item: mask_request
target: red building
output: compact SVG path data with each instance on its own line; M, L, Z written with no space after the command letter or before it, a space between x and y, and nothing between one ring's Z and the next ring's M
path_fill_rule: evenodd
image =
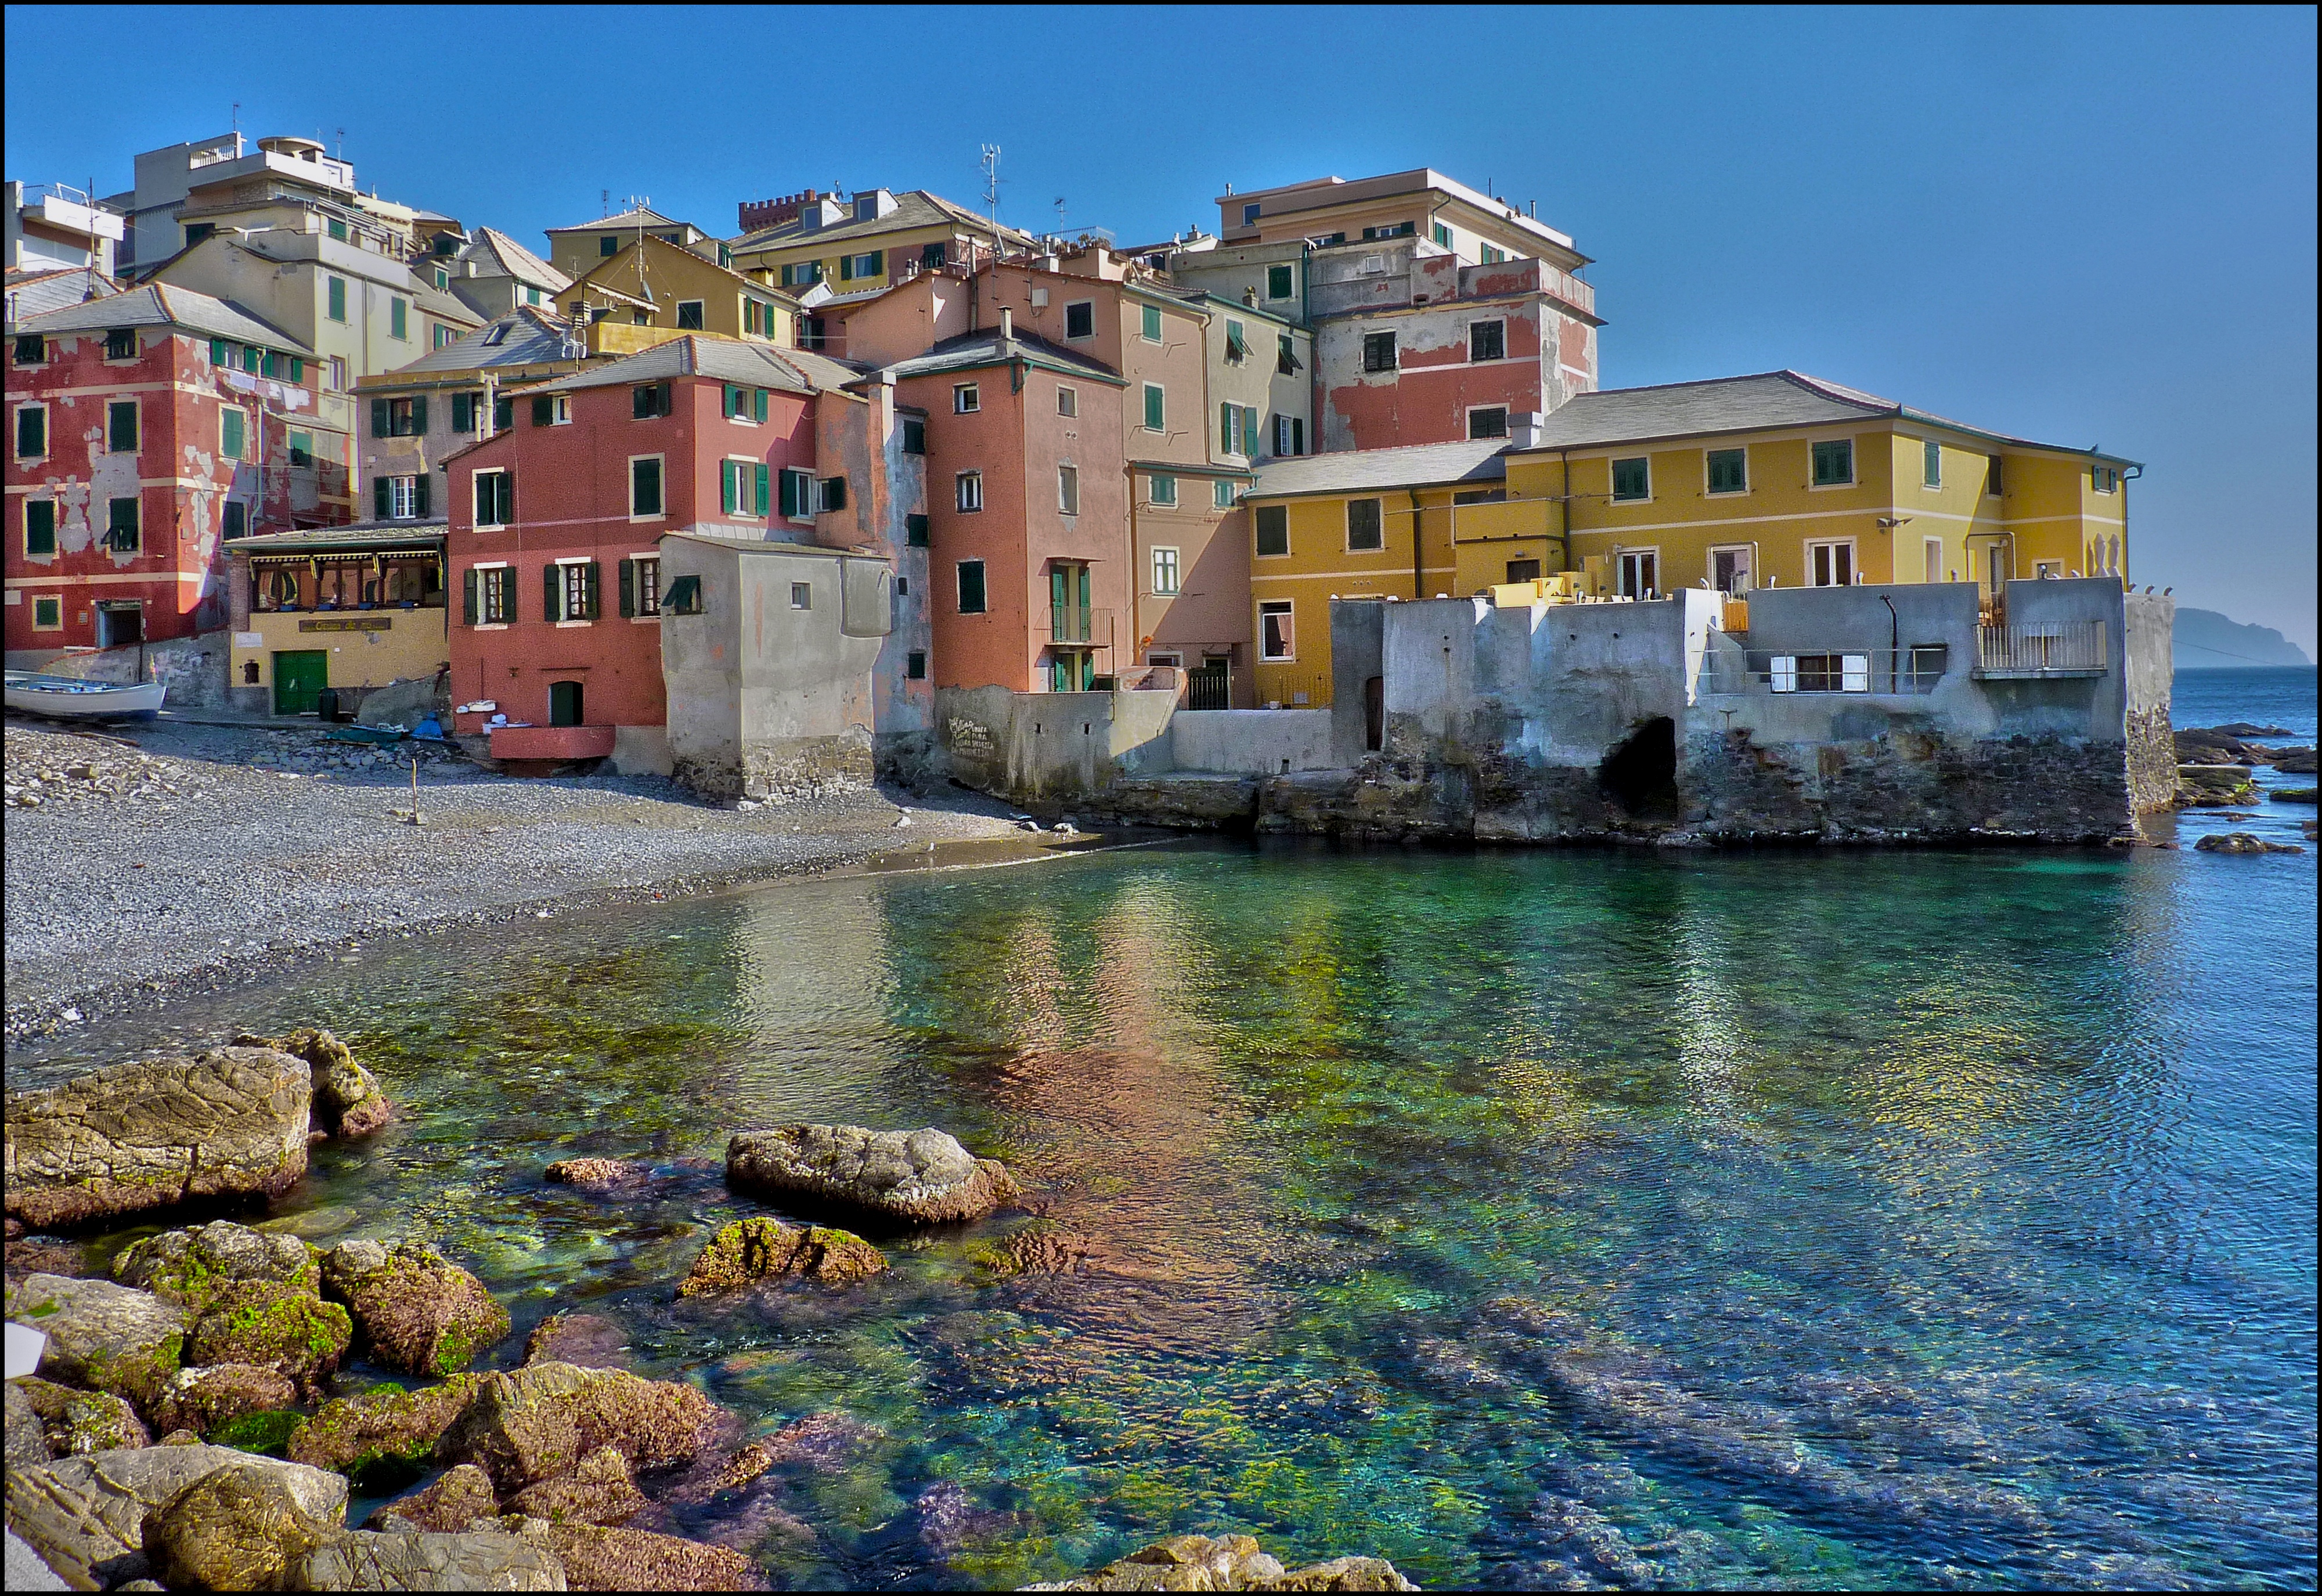
M187 290L152 285L28 318L14 327L6 378L11 444L7 470L5 644L8 652L82 650L189 636L227 625L224 541L247 534L322 524L325 493L344 494L347 439L315 420L321 373L311 351L235 306Z
M601 367L509 393L508 428L447 457L452 684L459 732L492 731L495 756L519 760L614 757L624 770L669 769L660 619L664 603L687 604L688 594L664 592L659 539L674 532L748 544L812 543L882 555L891 552L884 527L871 525L864 506L888 507L895 495L837 466L818 472L818 430L833 453L849 432L819 411L837 406L855 425L882 414L892 425L893 402L840 391L863 380L855 370L807 351L690 335ZM882 451L852 449L857 467L875 470Z

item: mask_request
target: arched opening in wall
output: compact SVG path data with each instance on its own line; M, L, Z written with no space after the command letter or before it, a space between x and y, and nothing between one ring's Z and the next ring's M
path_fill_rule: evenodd
M1641 819L1675 819L1678 811L1676 727L1671 717L1658 716L1643 722L1631 735L1608 752L1598 767L1599 785L1608 797L1628 817Z
M549 690L550 725L553 726L575 726L583 725L583 685L577 681L556 681L551 683Z
M1365 745L1367 752L1378 752L1384 748L1384 681L1382 677L1374 676L1367 679L1364 686Z

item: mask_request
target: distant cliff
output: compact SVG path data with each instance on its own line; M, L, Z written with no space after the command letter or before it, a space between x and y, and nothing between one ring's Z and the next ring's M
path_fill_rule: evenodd
M2178 670L2256 666L2304 666L2312 664L2302 650L2272 628L2235 622L2221 613L2180 606L2175 611L2173 667Z

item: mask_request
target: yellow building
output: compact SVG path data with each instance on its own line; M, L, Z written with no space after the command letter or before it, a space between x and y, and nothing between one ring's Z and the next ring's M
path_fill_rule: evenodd
M1741 595L1759 587L1975 581L1988 600L2008 579L2115 574L2127 580L2125 487L2140 468L2124 458L2007 437L1786 370L1748 377L1580 395L1547 417L1518 421L1510 441L1322 455L1265 467L1248 499L1253 509L1252 596L1259 633L1258 699L1290 704L1329 701L1329 597L1431 597L1476 593L1498 584L1568 572L1585 597L1633 597L1703 586Z
M725 245L692 223L670 218L644 205L594 221L546 230L552 265L569 278L581 278L641 237L654 237L723 265L733 264Z
M818 284L840 296L903 280L919 270L969 265L971 251L980 265L992 258L995 231L992 222L928 191L858 190L847 200L813 191L743 207L745 233L729 243L733 265L738 269L764 271L770 280L800 296ZM1029 251L1037 242L1030 234L1003 225L995 234L1008 253Z
M730 270L652 233L631 240L563 291L562 308L571 315L577 304L591 317L608 323L796 346L796 298L768 283L766 272Z
M311 712L325 688L359 698L362 689L436 673L449 660L444 570L444 518L440 513L430 519L288 532L236 540L228 545L233 631L228 678L236 707L283 716Z

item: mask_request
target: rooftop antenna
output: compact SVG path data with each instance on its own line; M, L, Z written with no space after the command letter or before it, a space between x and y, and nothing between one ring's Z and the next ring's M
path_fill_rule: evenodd
M1057 218L1056 229L1059 239L1066 235L1066 197L1059 196L1053 202Z
M609 187L600 189L600 216L610 216L609 201Z
M1001 252L1001 242L997 221L997 210L1000 185L1005 180L999 177L998 170L1001 151L999 146L992 144L981 145L981 163L985 176L985 185L983 196L987 205L993 239L995 260Z

